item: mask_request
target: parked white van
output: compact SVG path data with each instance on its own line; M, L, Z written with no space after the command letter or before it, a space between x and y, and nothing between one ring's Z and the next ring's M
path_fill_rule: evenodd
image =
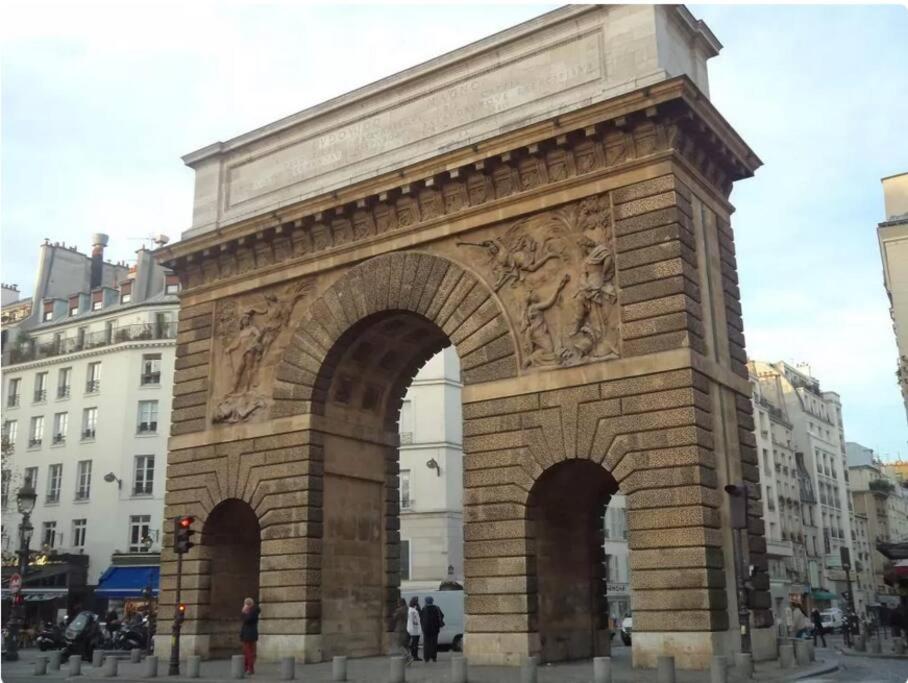
M413 596L418 597L420 608L425 607L425 596L432 596L434 603L443 611L445 624L439 634L438 641L439 647L449 647L455 651L462 651L464 627L464 591L460 590L441 591L437 590L402 590L401 595L408 603Z

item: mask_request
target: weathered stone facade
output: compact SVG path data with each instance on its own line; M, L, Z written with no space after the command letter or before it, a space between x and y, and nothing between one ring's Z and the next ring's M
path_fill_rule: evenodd
M218 509L239 500L257 518L261 542L259 565L230 575L236 602L256 591L262 603L261 654L291 654L318 661L336 654L366 655L389 649L388 621L399 594L397 418L404 391L421 365L443 347L454 344L463 367L466 648L471 661L516 663L527 653L555 659L607 653L601 542L602 510L615 491L627 494L633 584L635 665L652 666L658 653L674 653L682 667L704 668L713 654L739 648L726 483L759 480L728 197L732 181L751 175L760 162L686 77L678 77L491 138L487 141L172 245L160 256L184 278L166 514L233 519ZM213 542L227 521L209 525L184 564L183 599L189 606L184 647L205 654L222 649L224 580L211 570L233 546ZM754 516L748 536L749 563L758 569L750 596L756 628L770 625L762 520ZM174 558L165 552L162 564L162 615L174 601Z

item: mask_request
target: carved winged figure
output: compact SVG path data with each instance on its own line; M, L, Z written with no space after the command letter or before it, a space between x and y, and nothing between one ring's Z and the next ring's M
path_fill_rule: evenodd
M549 260L562 257L559 253L551 248L551 239L546 239L540 247L536 240L525 232L525 221L518 221L502 236L476 243L461 241L457 242L457 246L470 246L484 249L488 255L495 281L493 287L496 292L509 282L513 287L522 282L526 273L536 272Z

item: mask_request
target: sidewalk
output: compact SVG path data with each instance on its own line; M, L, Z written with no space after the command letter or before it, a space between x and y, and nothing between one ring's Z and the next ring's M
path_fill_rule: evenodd
M748 680L770 683L799 680L835 671L838 665L834 650L818 650L817 661L808 666L781 671L776 662L758 663L754 678ZM576 662L539 666L538 683L590 683L592 679L592 661ZM3 664L2 679L8 683L44 680L67 680L66 668L38 678L33 675L34 661L41 653L36 650L25 650L20 653L20 662ZM348 659L348 682L353 683L384 683L388 680L390 664L387 657ZM440 653L437 664L415 662L406 670L407 683L449 683L451 679L450 653ZM612 651L613 683L656 683L655 670L635 670L630 667L630 648L617 647ZM159 678L175 683L230 680L230 660L213 660L201 663L201 679L185 679L185 661L181 667L182 677L167 677L167 661L159 662ZM519 683L521 679L520 667L475 666L469 668L469 682L474 683ZM331 662L317 664L296 665L296 680L308 683L331 683ZM252 681L279 681L280 665L275 662L261 662ZM120 660L118 679L134 681L153 680L141 678L142 664L132 664L127 660ZM101 677L101 670L83 661L82 676L68 680L84 683L105 681L109 683L112 679ZM709 679L709 672L677 671L676 683L701 683ZM736 675L733 668L729 670L729 682L745 680Z

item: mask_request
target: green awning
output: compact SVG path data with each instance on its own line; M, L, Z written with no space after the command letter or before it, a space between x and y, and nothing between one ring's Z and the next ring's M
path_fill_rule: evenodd
M811 597L816 600L823 600L830 601L836 599L837 597L836 595L827 591L819 589L814 589L811 594Z

